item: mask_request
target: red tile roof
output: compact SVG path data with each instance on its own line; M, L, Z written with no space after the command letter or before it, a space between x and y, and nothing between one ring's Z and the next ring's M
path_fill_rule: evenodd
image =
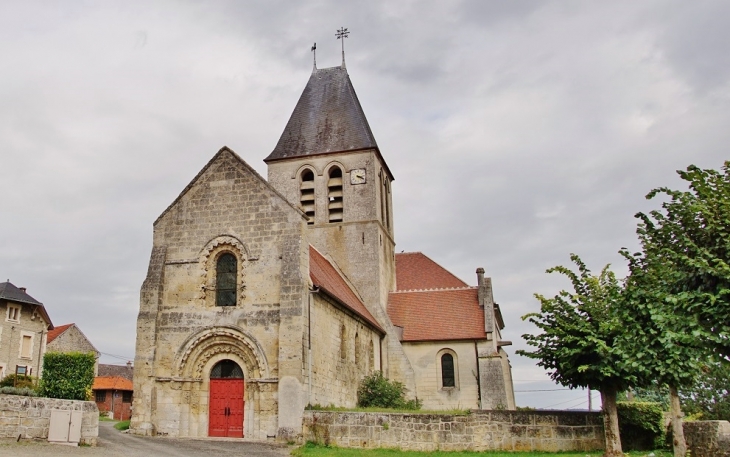
M468 285L444 268L422 253L419 252L396 254L395 258L396 266L396 290L401 291L414 290L461 288L468 287Z
M95 377L93 385L91 390L118 390L133 391L133 385L131 381L122 377L115 376L113 377Z
M478 303L477 294L478 288L462 288L458 289L419 291L397 292L389 293L388 313L394 325L403 328L402 341L469 340L486 338L484 316L484 312Z
M76 324L72 323L71 324L67 324L60 326L55 327L54 329L49 331L47 335L47 343L50 343L64 332L69 328Z
M378 330L385 333L382 328L331 263L319 252L314 247L310 246L309 251L309 265L310 277L313 285L336 300L369 323Z

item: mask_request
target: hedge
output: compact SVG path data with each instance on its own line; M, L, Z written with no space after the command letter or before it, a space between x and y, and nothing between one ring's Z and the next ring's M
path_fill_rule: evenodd
M45 397L73 400L90 400L94 378L95 354L78 352L64 353L49 352L44 355L43 374L40 384L40 394Z
M635 450L640 451L658 449L665 447L666 431L664 426L663 411L661 403L649 402L617 402L620 436L622 446L624 450Z

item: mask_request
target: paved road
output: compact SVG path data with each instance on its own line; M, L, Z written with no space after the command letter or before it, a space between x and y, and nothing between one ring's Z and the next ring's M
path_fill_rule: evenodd
M290 451L286 446L264 443L224 440L202 440L143 437L121 433L113 428L113 422L104 421L99 423L99 443L97 447L75 447L60 445L51 445L46 442L21 440L18 444L13 440L0 440L0 456L25 457L63 457L67 456L100 457L191 457L224 455L254 457L279 457L288 456Z

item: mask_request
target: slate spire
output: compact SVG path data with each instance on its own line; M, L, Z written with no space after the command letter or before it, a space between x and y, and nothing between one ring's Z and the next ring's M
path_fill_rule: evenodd
M319 69L315 68L273 152L263 161L267 162L311 155L352 151L366 149L377 149L377 145L345 67L338 67Z

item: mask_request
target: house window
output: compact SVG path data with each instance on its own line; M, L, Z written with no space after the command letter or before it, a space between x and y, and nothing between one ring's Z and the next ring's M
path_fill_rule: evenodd
M9 304L7 306L7 311L6 320L12 322L19 322L21 313L21 306Z
M20 350L19 357L25 359L32 359L33 334L26 332L22 332L21 335Z
M232 253L225 253L218 258L216 268L216 306L236 306L237 274L237 259Z
M95 393L95 401L98 403L102 403L106 401L106 391L102 390L97 390Z
M315 190L314 173L308 169L302 171L300 178L300 203L302 210L306 215L308 219L308 224L310 225L314 224L315 214Z
M124 391L122 397L122 402L125 403L132 403L132 396L133 392L129 391Z
M449 353L446 353L441 356L441 368L442 388L456 387L456 384L454 364L454 359L453 355Z
M343 176L342 171L339 167L335 166L329 170L328 189L328 222L341 222L343 219Z

